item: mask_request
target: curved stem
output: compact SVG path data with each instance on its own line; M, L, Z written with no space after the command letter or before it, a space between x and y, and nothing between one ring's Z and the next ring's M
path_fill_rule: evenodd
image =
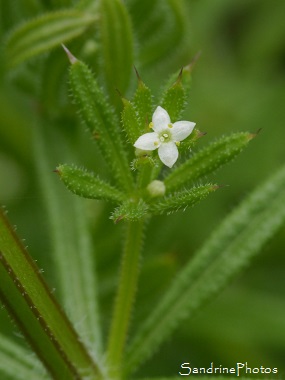
M129 325L130 317L137 287L137 283L139 270L139 262L142 243L144 220L136 222L129 222L127 226L126 237L124 252L122 259L121 269L118 292L116 298L114 312L110 330L109 343L107 353L109 364L111 371L112 378L119 378L122 357Z

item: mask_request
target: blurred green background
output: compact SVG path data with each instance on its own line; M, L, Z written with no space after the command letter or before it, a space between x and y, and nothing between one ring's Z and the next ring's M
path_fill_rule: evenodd
M185 120L196 121L198 129L208 133L198 144L197 149L222 135L237 131L261 131L245 151L232 163L211 177L218 183L227 185L194 209L164 217L155 217L148 226L136 311L133 318L133 329L155 305L175 274L193 254L219 223L251 190L263 182L285 159L284 141L285 97L285 2L281 0L224 0L146 1L126 0L126 5L131 14L136 44L135 64L144 81L156 94L171 74L187 64L197 52L201 50L201 56L194 69L189 104L185 113ZM65 156L60 157L66 143L77 152L72 162L83 164L94 171L100 171L101 162L94 152L94 148L77 117L68 95L66 72L69 64L59 48L13 70L1 69L0 108L0 203L8 207L10 220L17 225L20 236L25 237L31 254L45 270L45 276L51 287L56 288L56 265L51 258L51 247L47 214L38 183L39 174L36 169L32 136L38 122L38 109L46 116L46 127L60 136L49 148L51 174L65 203L71 195L65 191L52 171ZM285 375L285 228L283 228L252 263L250 267L196 315L194 319L186 320L160 351L139 370L138 375L149 376L176 375L182 362L191 362L193 366L207 366L213 361L216 365L233 366L237 362L248 362L249 366L279 367L278 379ZM91 232L98 257L102 318L105 330L109 323L119 261L118 248L123 227L109 220L110 208L101 203L83 200L90 211ZM12 7L1 0L1 45L3 50L7 32L20 22L48 10L58 8L52 1L30 1L30 8L19 5L19 1L12 1ZM89 34L72 43L86 61L100 74L99 53L88 55L84 49L77 49L81 41L88 37L89 49L93 41ZM24 343L17 330L9 321L5 311L0 311L1 332L14 337L20 344ZM55 61L60 63L61 81L52 87L46 78L52 78ZM135 86L135 74L131 85Z

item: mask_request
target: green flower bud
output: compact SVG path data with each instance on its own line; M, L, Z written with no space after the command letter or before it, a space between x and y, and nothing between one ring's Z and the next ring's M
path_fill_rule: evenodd
M166 188L164 182L158 180L154 180L147 186L147 190L151 197L157 197L162 196L165 194Z

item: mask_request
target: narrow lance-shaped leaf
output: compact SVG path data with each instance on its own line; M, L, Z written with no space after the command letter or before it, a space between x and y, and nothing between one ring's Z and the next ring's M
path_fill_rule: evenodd
M58 166L55 171L58 173L61 179L65 185L71 192L84 198L109 200L116 203L126 199L123 193L97 177L92 173L90 173L83 169L65 164Z
M183 67L179 73L172 74L166 83L162 92L162 97L160 103L168 112L172 121L175 121L180 119L187 103L188 98L191 85L191 81L192 73L193 68L201 53L198 53L187 66Z
M29 350L14 342L12 340L1 334L0 337L0 376L2 380L1 374L8 375L9 379L22 380L42 380L50 378L46 371L42 365L37 359Z
M31 20L18 27L8 38L6 49L7 66L13 67L34 56L47 51L82 34L89 25L95 22L97 16L90 13L83 13L79 11L69 10L65 10L39 16L38 18Z
M122 205L115 209L111 217L111 219L113 219L115 223L117 223L122 220L126 220L132 222L141 220L146 214L148 210L148 207L146 203L142 200L141 199L138 203L132 200L125 201Z
M100 1L95 0L78 0L74 6L74 8L79 10L91 12L97 12L100 4Z
M176 82L178 78L181 80L182 85L185 90L187 96L190 90L192 77L192 72L195 65L199 58L200 58L201 52L198 52L192 59L189 64L185 66L179 71L178 71L170 76L166 83L165 82L163 93L164 93Z
M172 191L175 189L183 186L189 182L196 181L218 169L236 157L256 134L246 133L248 132L240 132L221 138L215 142L212 143L195 154L184 163L171 172L164 180L167 191Z
M146 19L144 24L143 33L141 33L140 40L143 44L140 50L139 59L142 64L145 65L152 63L156 61L161 61L162 57L168 59L177 52L175 48L179 46L184 34L185 26L185 10L183 1L169 0L163 1L156 1L155 6L151 6L152 10L151 15ZM143 18L139 14L138 17Z
M155 214L159 214L176 212L181 210L185 210L187 207L191 207L198 203L207 197L211 193L219 188L219 186L211 184L206 184L208 185L204 185L192 188L192 189L174 193L170 196L167 197L162 200L151 205L150 210Z
M234 276L248 265L253 256L257 254L264 245L278 230L285 222L285 194L284 190L285 184L285 167L283 167L266 182L260 186L232 212L214 232L210 238L182 270L156 308L142 325L128 348L128 355L126 359L126 372L130 373L140 364L147 359L172 332L184 318L188 317L225 286Z
M133 104L129 101L125 99L123 99L123 105L124 105L122 113L122 119L123 127L129 141L132 146L135 142L142 133L139 122L137 113L135 108ZM132 147L133 152L134 148Z
M89 68L83 62L79 61L65 48L71 63L70 74L70 83L73 96L82 118L96 141L108 166L113 173L121 187L130 191L133 185L133 181L128 162L126 152L120 133L120 123L107 99Z
M160 105L165 109L166 109L169 115L172 122L176 121L180 119L183 111L184 111L186 103L186 92L183 86L182 81L182 71L181 71L176 81L170 87L166 89L162 96L162 101L161 99Z
M200 138L206 135L206 133L204 133L195 128L189 137L180 142L179 148L179 152L181 153L189 151L195 146Z
M55 131L42 121L34 129L34 143L37 171L47 218L46 222L49 228L49 239L51 243L51 256L56 265L53 276L57 291L57 297L65 307L66 312L80 334L82 341L88 342L99 358L102 352L102 335L98 296L98 288L96 272L96 259L97 251L93 245L89 227L88 212L86 208L86 201L69 193L51 171L60 158L70 160L71 153L66 140L61 135L56 127ZM54 141L58 142L53 148L53 155L49 154L50 148Z
M116 87L117 88L124 93L128 87L130 80L132 70L133 58L133 42L131 24L124 2L120 0L100 0L100 8L99 41L101 50L102 62L102 68L104 75L105 82L109 95L113 102L117 103L119 99L115 91Z
M41 100L43 104L45 110L47 110L50 115L64 115L65 108L69 107L68 90L67 91L68 86L67 82L68 76L66 68L66 58L64 54L62 54L62 49L56 49L51 52L45 61L43 67L41 83L40 90L41 88Z
M99 375L100 371L87 352L72 326L52 295L40 274L40 270L36 266L16 236L1 210L0 217L0 297L9 312L20 328L27 339L54 379L62 380L62 374L68 380L81 379L88 375L93 380Z
M138 85L132 101L136 110L139 124L141 133L145 132L148 127L149 123L151 122L153 110L153 106L151 90L145 84L140 77L137 71L136 72L138 79Z

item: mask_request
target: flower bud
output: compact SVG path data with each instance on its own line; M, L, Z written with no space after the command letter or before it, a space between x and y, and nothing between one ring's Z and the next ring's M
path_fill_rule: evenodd
M162 196L165 194L166 188L164 182L158 180L154 180L147 186L147 190L149 193L151 197L157 197Z

